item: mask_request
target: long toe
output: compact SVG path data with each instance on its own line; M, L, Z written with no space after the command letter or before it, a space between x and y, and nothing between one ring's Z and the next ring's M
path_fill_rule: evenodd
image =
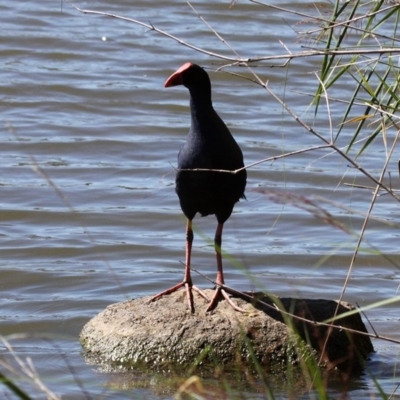
M219 287L218 287L215 292L213 297L207 308L206 312L208 312L212 310L217 306L219 301L225 299L232 308L239 312L245 313L245 310L236 305L231 299L228 294L223 288Z
M183 281L172 287L162 292L161 292L154 296L149 300L149 303L152 302L156 301L165 295L168 295L178 290L182 287L185 287L187 298L189 308L193 314L195 310L192 291L193 290L206 300L207 302L211 302L210 301L206 294L197 287L188 282L184 281Z
M208 302L210 302L210 300L204 292L197 287L198 286L193 285L192 288L195 291Z
M150 299L149 302L152 302L157 300L161 298L162 296L170 294L176 291L182 287L186 284L186 282L182 282L164 291L159 293Z

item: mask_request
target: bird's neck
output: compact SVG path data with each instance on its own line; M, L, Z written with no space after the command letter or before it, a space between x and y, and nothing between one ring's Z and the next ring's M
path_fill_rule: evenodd
M204 125L208 125L210 123L210 119L212 119L215 112L213 108L211 97L211 87L209 91L202 89L200 90L190 90L190 103L192 126L192 131L194 127L200 128ZM195 133L198 129L194 129Z
M192 110L193 108L200 109L204 108L207 109L212 108L211 92L211 88L210 84L205 86L201 86L189 87L190 97L190 103Z

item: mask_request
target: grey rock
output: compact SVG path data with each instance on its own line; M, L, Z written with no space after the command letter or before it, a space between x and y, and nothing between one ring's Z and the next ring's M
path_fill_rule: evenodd
M86 356L92 362L116 368L127 369L142 367L160 371L180 371L196 365L204 369L224 368L228 370L239 365L252 369L258 365L267 370L296 364L308 357L315 357L330 369L335 368L352 374L361 370L364 361L373 350L369 336L348 332L344 329L331 329L328 342L324 345L329 328L315 323L332 318L338 305L336 301L268 297L262 293L244 294L232 300L247 312L237 312L224 301L220 301L217 307L211 312L206 314L207 303L194 293L196 311L193 315L188 308L185 291L178 291L149 304L150 296L111 305L87 323L79 336ZM358 312L337 321L339 326L363 332L367 332ZM302 320L289 317L278 309L284 309L299 317L309 319L314 323L307 323ZM339 307L339 315L355 308L343 302ZM215 291L205 290L210 299Z

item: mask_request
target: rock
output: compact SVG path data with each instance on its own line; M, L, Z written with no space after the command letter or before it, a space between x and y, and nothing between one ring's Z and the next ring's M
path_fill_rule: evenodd
M210 313L205 313L207 303L194 293L196 312L192 315L188 309L185 291L179 291L163 297L157 301L149 303L150 296L111 305L87 323L80 334L80 339L87 358L99 364L126 369L142 367L160 371L175 371L184 370L196 364L203 369L223 368L228 370L239 365L252 369L258 363L265 370L295 364L312 354L329 368L336 368L353 374L360 370L369 353L373 351L373 346L368 336L349 332L344 329L332 329L326 347L324 344L329 328L324 326L289 317L276 308L288 310L296 316L318 322L326 320L333 316L338 305L336 301L284 298L270 298L261 293L244 294L233 299L236 304L245 309L246 313L237 312L224 301L219 302L218 306ZM336 321L342 327L363 332L367 332L358 312ZM343 303L339 305L338 315L355 309L351 306ZM212 299L213 290L204 290L208 297ZM265 304L257 302L257 298Z

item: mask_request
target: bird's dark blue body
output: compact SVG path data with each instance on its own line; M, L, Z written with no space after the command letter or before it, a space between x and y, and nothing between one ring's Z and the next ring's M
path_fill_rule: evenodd
M242 152L225 124L215 111L212 105L211 96L211 85L207 74L201 67L195 66L199 69L196 73L196 80L192 83L189 76L182 82L190 90L191 126L186 141L178 156L178 171L176 177L176 189L182 210L188 219L192 220L197 212L204 216L215 214L219 223L224 223L231 214L235 203L244 196L246 181L246 170L236 174L224 172L184 171L188 169L208 169L233 171L244 167Z

